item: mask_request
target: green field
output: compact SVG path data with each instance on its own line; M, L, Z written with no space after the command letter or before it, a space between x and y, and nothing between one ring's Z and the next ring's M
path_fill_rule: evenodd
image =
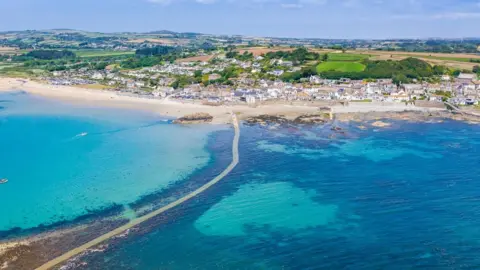
M471 62L470 60L473 58L456 57L452 56L452 57L445 56L427 55L406 54L397 54L393 53L394 56L408 56L418 58L432 59L439 60L448 61L467 62ZM480 59L476 58L479 60L480 60Z
M333 61L329 62L325 62L321 63L317 66L317 71L319 72L330 71L351 72L358 72L362 71L366 68L363 64L355 62L344 62Z
M466 62L470 62L470 58L464 58L450 57L446 57L430 56L425 56L424 58L434 59L439 60L451 61Z
M78 50L73 52L79 57L87 58L90 57L98 57L117 56L128 55L132 55L136 52L132 51L116 51L98 50Z
M366 59L370 57L370 55L358 54L340 53L329 53L328 56L329 57L329 61L360 61Z
M5 68L9 68L14 67L20 65L20 64L4 63L0 62L0 70Z

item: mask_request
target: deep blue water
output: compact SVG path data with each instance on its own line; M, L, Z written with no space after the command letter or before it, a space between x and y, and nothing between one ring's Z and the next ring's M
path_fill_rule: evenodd
M18 91L0 94L0 123L0 178L8 178L9 182L0 186L0 196L2 203L0 210L0 239L20 230L27 231L44 226L50 226L80 219L84 216L102 212L115 207L125 212L127 219L136 216L129 206L146 196L160 192L175 183L181 182L194 172L208 165L212 157L205 148L210 132L225 129L225 127L203 126L196 127L194 133L192 128L171 124L169 119L144 112L119 109L111 109L82 105L73 105L36 97Z
M448 121L438 124L398 122L393 121L390 128L360 130L356 124L340 124L347 134L333 134L329 127L301 127L279 128L243 126L240 147L240 163L231 174L205 193L168 213L163 221L151 230L132 234L124 240L114 243L107 251L87 256L88 269L480 269L480 155L480 127L460 122ZM214 145L230 143L231 135L219 132L214 134L207 148L215 158L220 155Z

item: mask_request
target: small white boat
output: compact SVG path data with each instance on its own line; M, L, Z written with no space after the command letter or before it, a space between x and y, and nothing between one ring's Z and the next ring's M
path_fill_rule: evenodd
M86 132L84 132L78 135L82 136L81 137L88 135L88 133Z
M4 184L8 182L8 179L4 178L5 179L0 179L0 184Z

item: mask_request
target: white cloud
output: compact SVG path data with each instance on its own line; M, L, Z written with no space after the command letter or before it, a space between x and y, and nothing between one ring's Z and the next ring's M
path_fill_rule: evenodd
M167 5L172 4L172 3L182 1L180 0L148 0L146 1L150 2L163 5ZM216 0L194 0L192 1L201 4L212 4L218 1Z
M449 12L445 13L441 13L430 16L431 19L452 19L454 20L461 19L480 18L480 13L476 12Z
M216 2L216 0L194 0L198 3L203 4L212 4Z
M325 4L329 0L298 0L290 1L286 2L286 0L144 0L149 2L163 5L167 5L182 1L187 2L195 2L201 4L211 4L219 2L224 2L232 4L239 4L245 6L262 6L266 4L279 4L282 8L291 9L296 9L304 7L306 5L321 5Z
M392 19L407 20L454 20L469 19L473 19L480 18L480 12L444 12L446 13L428 14L400 14L392 16L391 17Z
M298 9L303 8L303 5L302 4L288 3L284 3L280 5L282 8L289 9Z
M342 4L344 7L351 8L355 7L359 4L358 0L347 0L342 3Z
M167 5L171 3L173 1L171 0L148 0L146 1L158 4Z
M308 4L323 5L327 3L327 0L299 0L299 3L306 4Z

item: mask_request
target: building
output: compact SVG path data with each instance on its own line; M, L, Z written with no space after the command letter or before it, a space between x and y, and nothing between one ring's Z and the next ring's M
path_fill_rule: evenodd
M102 80L104 79L104 75L99 72L95 72L92 76L91 78L97 80Z
M472 73L473 74L465 73L460 73L456 80L456 82L461 83L470 83L476 79L477 75Z

